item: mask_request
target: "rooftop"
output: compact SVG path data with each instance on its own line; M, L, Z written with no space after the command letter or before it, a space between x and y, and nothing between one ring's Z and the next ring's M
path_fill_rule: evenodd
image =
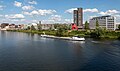
M105 16L93 17L92 19L104 18L107 17L113 17L111 15L107 15Z

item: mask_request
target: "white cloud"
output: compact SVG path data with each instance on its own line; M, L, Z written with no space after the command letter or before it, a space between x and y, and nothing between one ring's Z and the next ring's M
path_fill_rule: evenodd
M98 17L95 15L93 16L89 16L88 20L89 19L90 19L94 17Z
M22 14L27 15L31 15L29 12L23 11Z
M10 21L17 22L22 22L26 20L24 19L13 19Z
M61 21L61 16L59 15L51 15L51 17L49 19L56 21Z
M32 22L37 23L38 23L38 20L32 20Z
M74 10L77 10L77 8L72 8L67 10L66 9L65 13L71 13L69 14L73 13Z
M2 17L4 16L0 14L0 17Z
M3 10L4 6L0 5L0 10Z
M105 12L102 11L98 14L105 15L111 15L120 13L120 11L114 10L109 10Z
M120 15L114 15L115 17L120 18Z
M52 24L56 22L53 20L42 20L42 24Z
M11 14L13 15L5 15L6 18L11 19L24 19L26 17L22 14L13 14L15 15Z
M23 6L22 5L22 3L17 1L14 1L14 6L19 7Z
M24 12L26 11L22 12L24 15L32 15L30 16L35 15L39 15L39 12L36 10L31 11L33 12Z
M120 23L120 14L117 14L113 16L117 17L116 18L116 22L119 23Z
M40 15L44 15L56 13L56 10L43 10L42 9L38 10L38 11Z
M94 8L92 9L84 9L83 12L90 12L94 13L95 12L99 12L98 9Z
M42 24L49 24L60 23L62 20L60 15L52 15L46 20L42 20Z
M39 12L35 10L31 12L30 15L39 15Z
M98 9L94 8L92 9L84 9L83 12L90 12L94 13L95 12L99 12ZM69 13L72 14L74 10L77 10L77 8L73 8L66 10L65 13Z
M73 23L73 19L66 19L65 18L64 23L71 23L69 24Z
M31 12L23 12L23 14L28 15L39 15L44 16L56 13L56 10L45 10L39 9L41 10L34 10Z
M25 10L30 10L34 9L34 7L32 6L27 5L29 6L23 6L22 9Z
M37 2L35 1L30 1L27 3L32 4L37 4Z

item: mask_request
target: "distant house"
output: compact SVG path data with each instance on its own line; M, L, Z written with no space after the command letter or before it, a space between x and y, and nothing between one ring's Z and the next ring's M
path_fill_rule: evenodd
M5 30L9 29L9 23L2 23L0 27L2 28L0 28L1 30Z
M42 31L43 30L54 29L54 24L41 24Z
M10 24L9 27L10 30L15 30L15 24Z
M20 29L24 29L24 25L22 24L20 25L18 25L19 30Z
M6 28L4 27L9 26L9 23L2 23L1 26L1 28Z
M31 27L33 25L36 30L38 29L37 24L38 23L32 23Z

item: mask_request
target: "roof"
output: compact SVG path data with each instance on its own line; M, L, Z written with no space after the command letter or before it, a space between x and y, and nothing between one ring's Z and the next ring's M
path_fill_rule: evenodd
M92 19L102 18L109 17L113 17L111 15L107 15L105 16L93 17Z

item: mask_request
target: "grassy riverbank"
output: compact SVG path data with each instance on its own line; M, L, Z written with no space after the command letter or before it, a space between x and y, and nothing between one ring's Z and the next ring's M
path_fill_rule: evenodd
M67 37L71 37L75 35L81 36L84 37L99 38L106 39L120 39L120 31L109 31L95 30L91 30L77 31L69 31L71 30L67 31L68 30L64 31L60 31L50 30L40 30L42 31L34 30L9 30L7 31L18 32L28 33L39 34L43 34L44 31L46 33L44 34L58 36Z

